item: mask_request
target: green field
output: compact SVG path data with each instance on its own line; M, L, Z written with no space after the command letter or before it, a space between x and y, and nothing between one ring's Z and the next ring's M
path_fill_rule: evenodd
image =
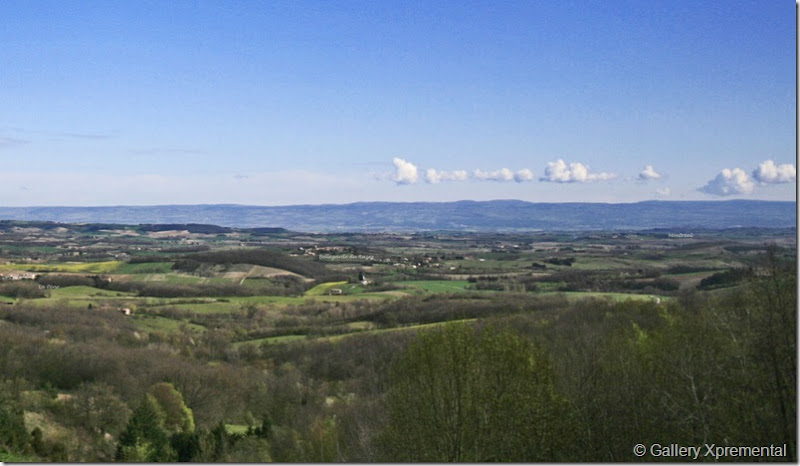
M464 280L428 280L412 281L401 281L393 282L394 284L404 288L409 288L434 293L439 293L462 292L467 291L468 281Z
M330 289L335 288L340 288L347 284L347 281L341 281L337 282L329 282L320 284L310 289L306 292L306 296L320 296L324 295L329 292Z
M52 272L75 273L114 273L125 262L119 261L104 261L100 262L76 262L54 263L43 264L35 263L22 263L0 264L0 271L12 271L19 270L33 272Z
M123 263L113 272L120 274L149 274L160 273L164 274L172 272L171 268L173 264L172 262L147 262L143 263Z
M364 329L365 325L347 326L353 329L353 332L330 336L322 336L310 337L306 335L285 335L248 340L245 340L234 343L234 347L238 347L247 344L252 344L259 345L264 343L277 344L305 340L317 342L335 342L356 335L365 335L401 331L409 331L436 327L451 322L471 322L478 319L468 319L454 320L446 322L438 322L397 327L376 329Z
M463 323L476 321L478 319L472 318L468 319L451 320L446 322L438 322L410 325L397 327L377 329L367 330L357 332L349 333L327 337L320 337L313 340L317 341L325 341L334 342L355 335L379 334L382 333L404 331L410 331L431 328L457 322Z
M85 286L71 286L69 287L62 287L49 290L50 294L50 299L67 298L73 299L78 298L112 297L128 297L135 296L135 293L106 290L93 287Z

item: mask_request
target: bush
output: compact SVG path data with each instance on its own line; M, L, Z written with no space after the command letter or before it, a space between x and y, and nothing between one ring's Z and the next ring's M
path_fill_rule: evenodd
M36 280L37 284L47 287L59 287L82 286L95 286L96 282L92 277L77 275L75 275L45 274L47 275L39 275Z
M753 271L750 269L738 268L716 273L706 278L702 279L697 289L705 290L717 288L728 287L735 285L753 276Z
M5 283L0 284L0 295L16 298L31 299L48 297L48 293L43 289L42 289L38 283L31 281L19 281L15 282Z

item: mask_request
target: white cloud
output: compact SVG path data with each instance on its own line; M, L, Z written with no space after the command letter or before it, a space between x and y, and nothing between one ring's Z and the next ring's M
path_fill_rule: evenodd
M647 165L642 172L639 172L638 179L644 181L650 180L657 179L661 178L661 174L655 171L652 165Z
M755 184L746 172L739 168L729 169L725 168L715 178L711 180L704 186L698 189L699 191L714 195L723 196L742 194L749 194L753 192Z
M464 170L444 171L431 168L423 169L408 161L401 158L394 158L395 173L391 176L391 180L398 184L414 184L421 178L429 184L436 184L447 181L465 181L469 180L482 181L508 182L515 181L519 183L534 181L534 174L530 169L524 168L515 172L507 168L503 168L496 170L486 171L479 169L474 170L471 174ZM383 179L387 179L388 175L383 175Z
M671 189L668 187L664 187L666 188L658 189L657 188L656 193L658 196L662 196L665 197L670 195L671 193Z
M756 170L754 170L752 174L754 179L764 184L771 184L795 182L796 180L796 169L794 165L790 164L786 164L776 165L773 160L766 160L760 164Z
M528 169L521 169L514 174L514 180L517 182L529 182L534 180L534 175L532 171Z
M548 163L545 172L545 176L539 179L542 181L563 183L574 182L589 182L607 180L615 178L614 174L604 172L598 173L590 173L588 167L578 162L573 162L568 164L561 159L556 160L558 161Z
M515 181L519 183L533 181L534 177L533 172L529 169L522 169L515 172L507 168L502 168L502 169L491 171L485 171L478 169L474 170L472 178L479 181L491 181L506 182Z
M434 184L438 183L442 181L463 181L467 179L468 175L466 171L462 170L457 170L452 172L442 171L438 171L434 169L427 169L425 175L425 180L429 183Z
M477 168L473 173L473 178L477 180L504 181L510 181L514 180L514 174L509 168L503 168L499 170L489 171L483 171Z
M413 164L401 158L393 157L393 163L396 169L395 175L393 179L397 184L411 184L416 183L419 177L418 172L418 168Z

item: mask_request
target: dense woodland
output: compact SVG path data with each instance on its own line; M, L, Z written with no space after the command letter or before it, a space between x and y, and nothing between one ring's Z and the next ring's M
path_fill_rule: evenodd
M773 247L756 252L746 267L708 273L699 285L683 289L655 269L632 269L612 274L546 262L547 258L567 259L572 253L542 255L539 265L560 267L549 276L474 274L462 293L428 293L387 299L305 300L285 305L276 313L264 304L243 305L233 313L192 313L193 296L233 296L233 284L187 284L169 305L139 308L139 319L174 319L185 323L168 331L145 330L127 315L41 298L56 287L92 287L98 293L124 292L156 299L164 296L159 284L139 285L78 274L50 273L32 282L3 282L1 294L15 301L0 307L0 454L5 461L373 462L378 461L635 461L634 444L787 446L787 456L760 460L796 461L797 291L795 252ZM282 267L327 281L342 278L342 271L268 251L250 255L190 250L171 266L189 273L244 261ZM569 300L564 292L578 290L637 292L639 282L671 299L610 299L598 296ZM264 281L275 296L302 296L311 283L291 277ZM356 322L374 331L345 331ZM548 285L557 287L551 294L539 292Z

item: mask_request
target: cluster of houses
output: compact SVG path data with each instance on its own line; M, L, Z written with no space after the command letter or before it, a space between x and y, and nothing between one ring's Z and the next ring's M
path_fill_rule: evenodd
M34 280L38 277L35 273L29 272L4 272L0 274L0 281L9 281L30 280Z
M360 271L358 275L358 283L364 286L366 286L373 282L368 279L363 271ZM332 288L327 291L327 295L343 295L344 291L340 288Z
M351 251L352 248L343 246L324 246L320 247L315 245L308 247L298 247L298 251L300 251L300 254L289 254L292 256L304 255L309 256L314 256L320 253L338 253Z

